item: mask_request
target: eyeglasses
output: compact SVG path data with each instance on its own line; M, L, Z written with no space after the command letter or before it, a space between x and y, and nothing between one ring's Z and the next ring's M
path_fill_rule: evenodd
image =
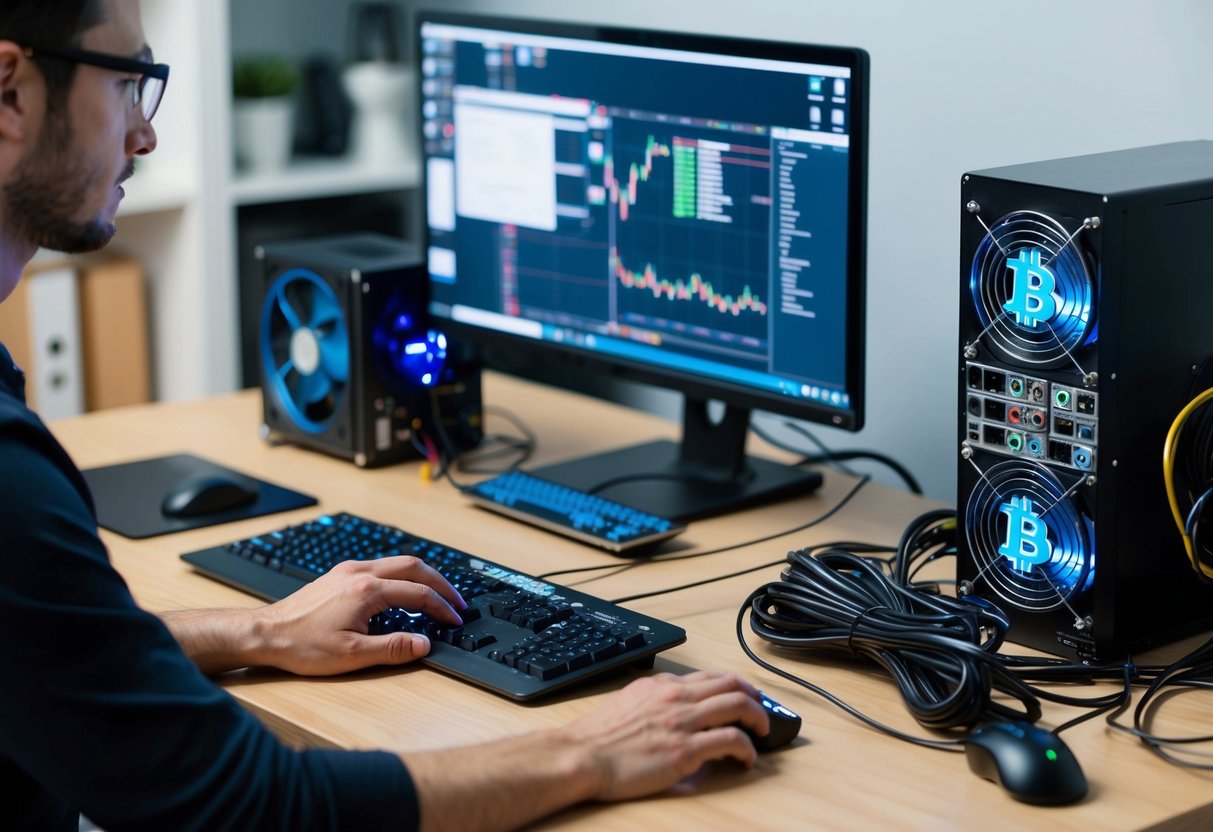
M71 48L52 49L26 46L24 52L27 58L44 57L97 67L116 71L141 75L139 81L132 85L132 107L140 106L144 117L149 123L157 110L167 84L169 73L169 65L126 58L103 53Z

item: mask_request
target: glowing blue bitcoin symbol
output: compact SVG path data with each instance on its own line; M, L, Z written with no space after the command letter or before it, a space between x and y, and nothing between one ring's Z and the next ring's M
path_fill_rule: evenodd
M1058 300L1055 294L1056 278L1050 269L1041 263L1041 253L1037 250L1020 249L1016 259L1007 258L1006 265L1013 273L1012 297L1002 307L1013 315L1021 327L1033 327L1057 315Z
M1047 526L1034 511L1032 501L1027 497L1012 497L1010 503L1004 503L1000 508L1000 512L1006 514L1008 518L1007 539L999 549L999 554L1011 561L1013 568L1021 572L1028 573L1034 565L1048 562L1052 555L1052 546L1047 536Z

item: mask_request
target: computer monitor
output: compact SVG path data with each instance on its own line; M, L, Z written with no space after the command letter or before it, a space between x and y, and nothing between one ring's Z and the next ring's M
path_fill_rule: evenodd
M430 304L436 326L485 348L546 363L564 359L593 372L628 377L683 393L685 400L682 441L649 443L544 468L541 475L673 518L692 519L815 488L821 474L745 454L751 408L857 431L863 418L868 58L862 49L434 13L417 16Z

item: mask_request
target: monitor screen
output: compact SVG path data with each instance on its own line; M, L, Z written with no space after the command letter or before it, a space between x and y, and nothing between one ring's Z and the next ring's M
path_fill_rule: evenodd
M534 354L536 361L565 356L605 373L616 373L679 391L687 397L686 436L673 456L693 464L673 472L652 470L652 456L582 470L555 472L578 487L637 484L650 491L679 478L706 480L697 487L723 492L752 477L753 460L743 454L749 409L758 408L854 430L862 425L866 185L867 55L860 49L776 43L583 25L422 14L418 24L431 314L449 333ZM723 424L700 411L707 400L723 401L733 412ZM683 519L733 506L674 507ZM653 503L651 493L623 501Z

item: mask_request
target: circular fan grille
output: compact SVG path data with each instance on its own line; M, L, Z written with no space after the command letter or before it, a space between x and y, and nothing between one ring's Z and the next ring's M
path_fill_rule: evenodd
M1021 609L1040 611L1056 608L1090 586L1094 578L1093 523L1072 499L1063 499L1066 489L1050 471L1040 466L1010 460L991 467L971 494L966 509L965 534L980 575L1000 598Z
M349 345L345 318L336 295L326 282L312 271L296 268L284 272L272 284L263 303L261 321L261 353L263 373L268 385L294 424L308 433L323 433L335 416L346 390L349 374Z
M1068 361L1066 354L1096 341L1098 327L1094 317L1094 281L1087 261L1060 222L1034 211L1017 211L998 219L978 245L971 267L970 288L979 319L992 345L1010 361L1046 368L1058 366Z

